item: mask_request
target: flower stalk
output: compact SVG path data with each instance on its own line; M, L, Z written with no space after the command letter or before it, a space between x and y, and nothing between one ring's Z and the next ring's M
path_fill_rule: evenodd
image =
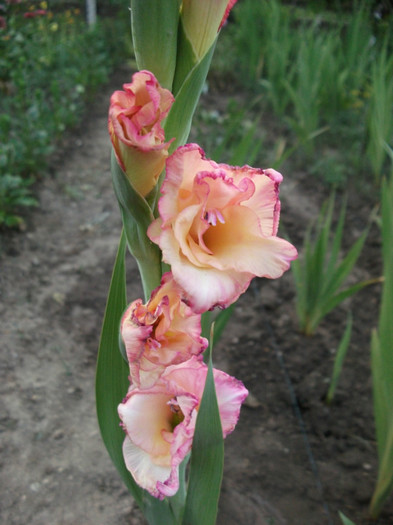
M212 366L213 337L210 333L210 348L204 333L208 330L210 309L230 307L247 288L254 276L276 278L288 269L297 252L291 244L277 236L280 211L279 190L282 177L277 171L224 165L205 158L203 151L197 144L186 144L192 120L208 71L218 33L235 1L190 0L131 0L133 38L139 71L111 97L108 127L113 148L111 164L112 179L122 218L123 229L106 308L97 367L97 411L102 435L109 454L150 525L215 525L223 470L224 439L237 425L242 404L249 393L241 381ZM128 302L124 259L126 245L137 262L145 297ZM229 313L218 319L219 334L229 318Z

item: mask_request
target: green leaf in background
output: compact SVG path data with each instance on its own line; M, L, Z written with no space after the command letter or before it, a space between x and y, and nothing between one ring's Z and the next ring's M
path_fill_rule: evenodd
M219 312L215 320L214 327L214 340L216 344L221 336L224 329L231 317L234 311L236 303L233 303L227 308Z
M333 372L330 384L326 398L326 401L329 405L333 400L334 395L339 380L343 364L347 351L351 337L352 329L352 315L349 313L348 315L346 328L337 350L336 359L335 357Z
M393 433L392 400L388 398L388 393L389 371L385 370L386 363L382 356L383 352L381 344L376 331L373 331L371 346L373 382L374 412L377 438L379 466L377 483L373 495L370 505L370 515L374 520L378 517L387 499L390 495L393 489Z
M215 42L208 52L200 62L196 64L190 72L179 90L176 94L175 101L172 106L164 125L165 135L167 141L174 137L176 138L171 145L169 151L171 153L179 146L185 144L189 135L193 116L201 93L206 79L212 57L214 52Z
M125 396L129 385L129 369L119 350L118 343L119 326L121 317L126 305L125 254L126 240L123 230L121 237L112 276L103 323L98 355L96 375L96 402L98 421L103 441L113 462L138 505L142 507L142 490L136 484L125 466L122 451L122 445L125 437L124 432L119 425L119 418L117 410L118 405Z
M153 213L147 202L139 193L135 191L117 162L112 149L111 166L111 170L114 188L119 203L128 246L138 265L145 295L145 300L148 300L153 289L157 287L160 283L161 277L161 253L157 245L151 242L146 233L149 226L154 219Z
M339 292L340 288L353 269L360 254L369 231L369 225L364 231L340 262L339 258L344 229L345 209L345 200L342 206L338 223L335 231L330 242L332 221L334 206L334 193L324 205L319 215L312 240L312 228L307 232L303 247L303 252L300 258L292 262L292 268L296 291L296 310L301 331L307 335L312 335L323 318L332 310L342 302L367 285L379 282L380 278L367 280L348 287Z
M339 515L341 520L343 524L344 525L355 525L355 523L345 516L343 513L339 512Z
M386 501L393 489L393 354L392 350L393 346L392 314L393 310L393 217L392 213L393 205L393 182L384 180L381 189L382 215L382 249L384 276L384 280L379 318L378 330L373 331L371 343L371 360L373 383L374 414L376 430L378 457L379 462L377 482L370 506L370 515L374 520L378 517Z
M223 472L224 452L223 435L215 388L211 353L213 344L213 337L211 334L211 342L207 377L203 395L198 413L191 455L190 472L185 511L182 525L215 525Z
M167 89L172 90L172 85L176 64L178 29L180 4L179 0L131 0L131 24L134 50L139 70L145 69L151 71L156 77L161 85Z

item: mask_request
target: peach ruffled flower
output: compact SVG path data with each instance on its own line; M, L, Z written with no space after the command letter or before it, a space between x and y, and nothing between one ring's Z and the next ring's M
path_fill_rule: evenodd
M174 278L185 290L186 298L194 311L199 313L218 306L225 308L236 300L246 289L254 276L272 278L278 278L289 268L291 260L297 258L297 251L288 241L277 237L280 209L280 202L278 196L282 175L273 169L255 169L248 166L233 167L206 159L204 153L197 144L189 144L177 149L167 160L166 177L161 189L162 195L159 201L160 217L151 224L148 230L149 238L160 246L163 254L163 260L170 265Z
M193 355L199 355L208 346L208 341L201 336L201 316L195 313L182 300L183 290L173 281L172 274L168 272L163 277L160 286L153 291L150 300L145 304L139 299L130 304L122 317L120 330L125 346L130 368L130 376L133 383L141 388L150 388L155 383L167 366L181 363L187 360Z
M165 142L164 131L161 125L162 120L166 117L174 100L173 96L170 91L161 87L155 77L151 72L143 70L134 74L131 83L123 84L123 91L115 91L111 97L108 122L108 129L118 163L129 179L134 188L143 196L147 195L154 187L160 174L164 168L170 142Z
M152 388L144 390L131 386L125 399L117 408L126 436L123 445L123 454L126 466L138 484L156 497L162 499L167 496L173 496L179 488L179 465L191 450L197 414L202 396L207 373L207 365L194 357L180 365L168 367ZM224 437L232 432L238 420L241 406L248 392L241 382L221 371L213 370L218 404Z

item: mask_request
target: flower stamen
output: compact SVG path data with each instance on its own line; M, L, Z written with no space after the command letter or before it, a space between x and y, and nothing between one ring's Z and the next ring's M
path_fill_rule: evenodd
M221 224L225 224L225 220L220 210L216 209L212 209L210 210L205 212L204 216L204 220L208 222L210 225L215 226L217 225L217 219Z
M169 405L170 409L173 414L171 424L173 429L178 425L184 420L184 415L182 411L176 398L176 397L168 401L167 404Z

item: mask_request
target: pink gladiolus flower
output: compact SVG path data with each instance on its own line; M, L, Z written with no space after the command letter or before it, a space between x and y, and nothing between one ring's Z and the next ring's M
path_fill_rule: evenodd
M169 367L151 389L143 390L131 386L125 399L119 406L118 410L126 436L123 446L123 453L126 465L137 483L156 497L162 499L166 496L173 496L179 488L178 472L180 463L191 450L197 414L203 391L208 367L194 356L188 361L179 365ZM221 371L214 369L214 377L219 410L224 437L232 432L238 420L241 405L248 393L241 382Z
M149 238L160 246L164 261L170 264L174 279L181 285L193 310L200 313L216 306L225 307L234 302L246 289L254 276L276 278L289 268L290 261L296 258L298 252L289 242L277 237L280 209L280 202L278 198L279 185L282 180L282 175L272 169L262 170L249 167L233 167L206 159L202 150L195 144L189 144L177 149L167 160L166 177L161 190L163 195L159 201L160 218L153 221L148 230Z
M193 312L182 300L183 291L174 281L171 273L165 273L160 286L154 290L147 304L143 304L141 299L134 301L127 309L122 318L120 331L124 342L129 363L131 380L140 388L151 388L167 366L181 363L187 360L193 355L201 354L208 344L207 340L201 336L201 316Z
M143 196L147 195L154 187L160 174L164 168L170 142L164 142L164 131L161 126L162 120L166 117L173 102L174 98L170 91L161 87L153 74L148 71L141 71L134 74L131 83L123 85L124 91L115 91L111 97L108 122L108 128L117 161L129 179L134 188Z
M182 5L181 16L185 33L192 46L194 52L198 60L204 56L214 42L218 32L226 21L230 11L237 0L183 0Z

